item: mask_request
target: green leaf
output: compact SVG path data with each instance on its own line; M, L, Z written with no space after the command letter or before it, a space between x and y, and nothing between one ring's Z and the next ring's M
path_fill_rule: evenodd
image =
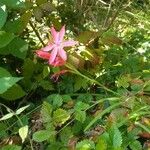
M26 109L31 105L27 105L27 106L22 107L17 110L15 114L18 115L22 113L22 112Z
M26 93L25 92L20 85L16 84L11 87L5 92L1 95L0 96L1 97L7 100L11 100L9 101L13 100L16 100L24 96L25 96Z
M89 104L79 101L80 102L77 102L74 108L76 110L86 110L89 106Z
M142 146L140 142L136 140L130 144L129 143L129 147L132 149L130 150L142 150Z
M43 4L47 2L47 0L36 0L36 3L39 5Z
M122 137L121 133L117 127L115 126L114 125L113 132L114 130L113 139L113 146L114 148L118 148L121 147L122 141Z
M27 137L28 133L28 126L27 125L22 127L19 129L19 136L20 136L22 140L22 144L24 142Z
M21 0L1 0L1 2L5 4L7 6L11 8L16 9L21 8L19 9L24 8L25 8L25 3Z
M5 23L7 18L7 14L6 5L5 5L1 3L0 4L0 30L2 28Z
M48 95L47 100L50 102L52 102L52 105L56 108L61 106L63 102L63 100L61 96L62 95L57 94L53 94L49 96Z
M10 43L15 37L16 36L12 33L9 33L4 31L0 31L0 48L4 47Z
M10 77L11 75L7 70L1 67L0 68L0 78L3 77Z
M63 124L70 118L70 114L66 111L62 109L56 109L58 110L54 111L53 115L53 119L56 125L60 125L59 126Z
M42 142L46 140L51 137L52 134L54 134L54 132L50 132L47 130L42 130L35 132L33 135L33 140L37 142Z
M77 38L78 41L84 44L88 44L88 42L89 42L93 39L98 36L98 32L86 31L85 31L81 33L80 34Z
M21 150L22 149L21 146L19 146L11 144L12 145L7 145L1 148L1 150Z
M9 47L9 51L12 55L22 59L25 59L27 53L28 47L28 46L27 42L23 40L20 38L16 38L10 43Z
M77 110L79 111L75 111L75 119L83 123L85 121L86 117L86 112L85 111Z
M52 116L51 118L53 108L52 105L45 101L44 101L42 105L41 112L42 119L44 123L51 122L52 118Z
M95 149L95 145L93 141L89 140L84 140L82 141L77 143L76 148L76 150L91 150Z
M5 92L17 82L23 78L17 77L3 77L1 78L0 79L0 84L1 82L0 87L0 94L3 94Z
M99 139L96 145L96 150L107 150L107 145L106 141L102 138L99 138Z
M41 80L39 84L44 90L50 91L54 90L53 84L49 81L45 80Z
M44 66L43 71L43 78L45 78L49 75L50 71L50 67L48 66Z
M87 80L84 79L80 77L77 77L75 81L74 88L74 92L75 92L81 89L81 88L86 89L86 88L88 84L87 85Z
M15 20L6 22L5 27L4 25L4 29L5 31L17 34L21 34L23 32L27 25L31 17L31 12L27 11L29 12L24 13L21 17Z
M9 113L5 115L1 118L0 117L0 121L9 119L10 118L15 115L13 114L15 113Z
M73 135L71 127L67 126L69 127L64 128L61 132L60 134L60 138L63 144L64 143L65 145L68 144L70 138L74 136Z

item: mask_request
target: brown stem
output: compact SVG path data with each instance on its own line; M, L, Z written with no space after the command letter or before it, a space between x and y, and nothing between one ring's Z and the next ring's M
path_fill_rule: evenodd
M39 39L43 46L45 46L45 44L40 36L39 32L35 29L35 27L30 20L29 23L36 35Z

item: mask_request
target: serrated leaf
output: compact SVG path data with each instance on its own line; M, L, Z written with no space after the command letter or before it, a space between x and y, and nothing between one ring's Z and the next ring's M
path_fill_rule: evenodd
M86 117L86 112L84 111L79 110L75 111L75 119L83 123L85 121Z
M1 148L1 150L21 150L22 149L21 146L16 146L18 145L10 144L12 145L7 145Z
M132 150L142 150L142 146L140 142L136 140L135 141L129 144L129 146L131 149Z
M22 112L26 109L31 105L27 105L27 106L22 107L17 110L15 114L18 115L22 113Z
M1 82L0 87L0 94L3 94L5 92L17 82L23 78L15 77L3 77L1 78L0 79L0 84Z
M6 5L5 5L0 2L0 30L2 28L6 21L7 17L7 12Z
M89 106L89 104L79 101L80 102L77 102L74 108L76 110L86 110Z
M44 101L42 105L41 112L42 119L44 123L46 123L51 122L52 118L51 114L52 116L52 112L53 108L52 105L45 101Z
M60 134L60 138L62 142L62 143L67 144L68 144L70 138L74 136L73 135L71 127L67 126L69 127L64 128L61 132Z
M66 111L62 109L56 109L58 110L54 111L53 115L53 119L56 125L60 125L59 126L63 124L70 118L70 114Z
M95 145L93 141L89 140L84 140L79 142L78 142L76 146L76 150L94 150L95 149Z
M22 140L22 144L24 142L27 137L28 133L28 126L27 125L22 127L19 129L19 136L20 136Z
M99 139L96 145L96 149L94 150L107 150L107 145L106 141L102 138L99 138Z
M33 135L33 140L37 142L42 142L46 140L51 137L52 134L56 134L54 132L50 132L47 130L42 130L35 132Z
M0 97L1 97L5 99L10 101L19 99L20 98L24 96L25 96L26 93L25 92L20 85L16 84L14 85L7 90L7 91L0 95Z
M9 119L10 118L15 115L13 114L15 113L9 113L5 115L1 118L0 117L0 121Z
M0 31L0 48L2 48L9 44L15 37L16 36L12 33L9 33L4 31Z
M61 96L62 95L57 94L53 94L49 96L48 95L47 100L50 102L52 102L52 105L56 108L61 106L63 102L63 100Z

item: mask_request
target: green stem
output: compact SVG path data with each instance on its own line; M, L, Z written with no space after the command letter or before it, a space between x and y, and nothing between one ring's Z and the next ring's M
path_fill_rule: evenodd
M97 81L86 76L82 74L75 68L69 64L66 64L66 68L67 67L73 71L69 71L80 76L86 79L91 82L96 84L103 88L105 90L118 96L119 96L121 95L116 92L108 88Z
M96 121L102 118L102 116L106 114L107 113L108 113L115 108L121 105L122 103L121 101L120 103L116 103L113 105L107 108L103 111L98 114L86 127L84 130L84 132L88 130Z

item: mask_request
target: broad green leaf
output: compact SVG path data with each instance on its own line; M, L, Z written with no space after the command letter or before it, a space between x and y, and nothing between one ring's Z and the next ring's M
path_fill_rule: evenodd
M0 48L4 47L10 43L15 37L16 36L12 33L7 32L3 31L0 31ZM7 50L7 49L6 48L6 50Z
M16 111L16 115L17 115L21 114L24 110L28 108L30 105L28 105L20 108Z
M20 9L25 8L25 4L23 0L1 0L2 4L3 3L7 6L14 9L18 9L19 8Z
M55 124L59 126L63 124L70 118L70 114L66 111L62 109L56 109L58 110L54 111L53 115L53 119L55 123Z
M31 17L31 12L27 11L29 12L24 13L21 17L15 20L6 22L6 23L4 27L5 31L6 31L17 34L21 34L23 32L27 25Z
M0 78L3 77L10 77L11 75L7 70L1 67L0 68Z
M28 126L27 125L22 127L19 129L19 136L20 136L22 140L22 144L24 142L27 137L28 133Z
M12 145L7 145L1 148L1 150L21 150L22 149L21 146L19 146L11 144Z
M5 5L0 2L0 30L2 28L6 21L7 17L7 12L6 5Z
M47 130L42 130L35 132L33 135L33 140L37 142L42 142L50 138L53 133L54 135L54 132L50 132Z
M78 41L84 44L87 44L92 40L97 37L99 33L97 32L87 31L83 31L85 32L80 33L78 37L77 38Z
M89 140L84 140L79 142L78 142L76 146L76 150L94 150L95 149L95 145L93 141Z
M7 100L11 100L9 101L13 100L16 100L24 96L25 96L26 93L25 92L20 85L16 84L11 87L5 92L1 95L0 96L1 97Z
M18 37L16 38L12 41L10 42L7 48L9 49L7 49L8 53L9 53L16 57L23 59L25 59L27 53L28 47L28 46L27 42Z
M0 79L0 84L1 82L0 87L0 94L3 94L5 92L17 82L23 78L19 77L3 77L1 78Z
M1 118L0 117L0 121L9 119L10 118L15 115L13 114L15 113L9 113L5 115Z

